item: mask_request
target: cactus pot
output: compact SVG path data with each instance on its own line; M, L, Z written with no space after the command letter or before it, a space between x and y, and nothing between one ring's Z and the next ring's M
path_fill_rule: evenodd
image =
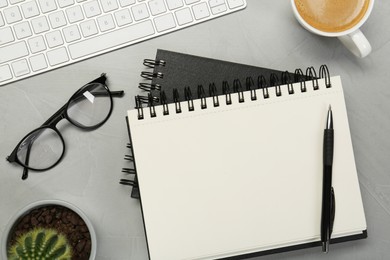
M33 221L32 215L37 214L45 209L45 219L43 216L38 219L45 225L52 225L56 228L43 226L45 230L50 229L49 233L37 235L36 231L33 236L30 234L27 240L25 236L22 244L28 244L25 241L38 238L38 240L47 240L51 238L58 244L62 241L64 236L67 244L71 246L73 255L72 259L86 259L82 255L89 252L89 259L91 260L95 259L96 253L96 234L90 221L84 213L77 207L70 203L59 200L43 200L29 204L12 217L5 229L2 235L1 254L1 259L8 259L7 255L10 249L19 236L14 233L20 232L21 227L31 227L31 231L41 227L41 223L38 223L35 228L35 222L39 222L36 217ZM77 236L83 238L80 243L76 242L75 241L77 230L83 231L83 235ZM57 232L60 239L52 238L58 235L53 233L53 229L56 234ZM54 216L48 216L49 212L53 212ZM29 223L21 225L22 221ZM30 231L30 228L26 228L26 231ZM40 244L47 243L41 241ZM82 248L79 245L84 244ZM43 233L40 229L39 233Z

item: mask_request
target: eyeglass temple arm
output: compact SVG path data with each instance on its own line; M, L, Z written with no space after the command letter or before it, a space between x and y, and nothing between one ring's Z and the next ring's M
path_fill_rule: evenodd
M26 156L25 165L28 165L30 156L30 152L32 145L34 141L33 139L28 145L26 153ZM24 167L23 168L22 180L24 180L28 178L28 168Z
M123 97L124 95L124 91L122 90L118 91L110 91L111 95L114 97Z

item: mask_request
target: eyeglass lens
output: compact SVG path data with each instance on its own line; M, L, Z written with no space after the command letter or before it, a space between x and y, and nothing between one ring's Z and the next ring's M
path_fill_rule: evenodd
M41 170L46 169L56 164L61 157L64 150L64 146L61 138L58 133L54 130L50 128L39 128L27 136L18 147L17 156L20 162L29 167L33 169Z
M70 121L77 125L81 127L91 127L96 126L100 124L106 120L109 115L111 110L112 102L110 94L108 90L102 84L98 83L91 83L84 89L80 92L75 94L71 99L68 105L67 110L67 114Z

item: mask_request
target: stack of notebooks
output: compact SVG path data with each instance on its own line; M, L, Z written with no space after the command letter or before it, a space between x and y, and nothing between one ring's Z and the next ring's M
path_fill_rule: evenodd
M156 59L144 61L154 70L141 74L152 82L141 82L141 87L150 91L148 95L136 97L136 108L128 111L127 119L136 176L135 182L136 194L140 199L150 259L154 260L242 258L320 245L320 234L323 168L323 135L328 107L332 105L335 140L332 183L336 200L336 210L331 243L366 238L366 223L354 158L341 80L339 76L331 77L326 66L321 66L318 74L310 67L304 75L301 70L289 73L221 61L168 51L158 50Z

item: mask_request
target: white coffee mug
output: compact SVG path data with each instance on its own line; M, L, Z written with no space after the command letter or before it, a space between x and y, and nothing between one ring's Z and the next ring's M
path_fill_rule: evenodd
M301 25L306 29L311 32L322 36L331 37L336 37L355 55L362 58L366 56L370 53L372 49L370 43L364 35L359 28L365 23L371 13L374 4L374 0L370 0L368 8L365 14L357 24L351 28L347 30L339 32L328 32L322 31L312 26L305 21L301 16L298 11L294 0L291 0L292 8L295 16Z

